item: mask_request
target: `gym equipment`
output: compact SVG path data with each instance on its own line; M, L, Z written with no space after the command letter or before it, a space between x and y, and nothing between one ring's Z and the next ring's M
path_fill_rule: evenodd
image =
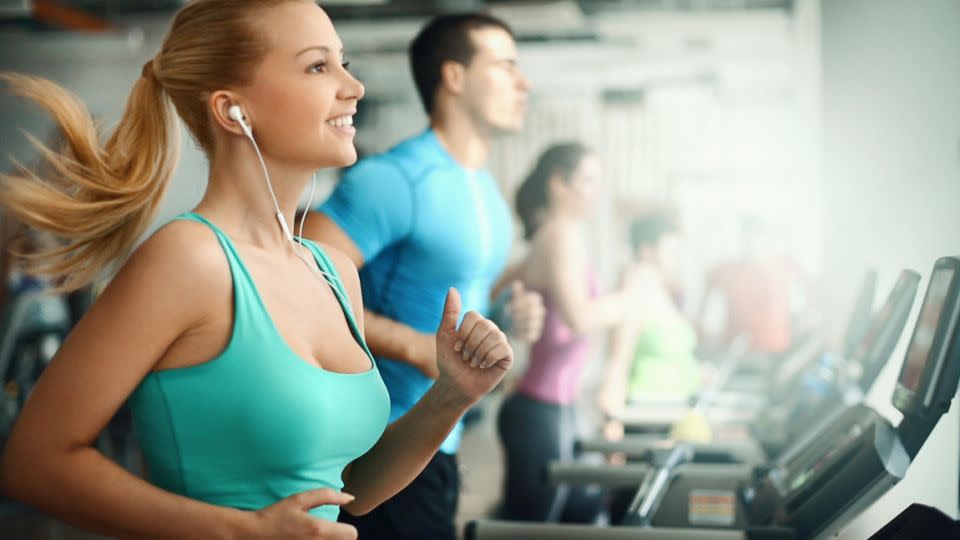
M909 466L942 416L948 411L960 381L960 334L956 333L960 304L960 258L946 257L936 262L891 401L904 415L897 427L862 403L848 408L823 421L812 435L784 453L772 466L745 471L741 468L690 464L676 466L662 484L666 493L642 495L659 502L651 511L653 528L641 526L569 529L561 525L517 524L486 521L473 521L467 525L466 540L549 538L553 540L568 538L629 539L640 540L684 538L709 540L755 538L821 539L833 536L904 477ZM637 513L630 520L645 518Z
M837 364L820 377L825 388L819 389L797 383L797 388L778 390L787 397L767 407L754 422L745 426L751 437L746 440L717 442L706 444L694 444L694 462L709 463L739 463L758 464L775 459L791 444L799 441L821 421L838 411L862 401L887 362L901 335L914 302L920 277L916 272L904 269L885 302L877 311L846 361ZM578 441L578 451L621 452L633 459L649 459L652 453L666 451L673 444L656 436L639 437L633 436L614 442L599 439ZM584 481L583 468L568 472L561 466L552 467L554 481ZM704 421L704 414L690 421ZM856 326L852 321L848 328Z
M744 373L746 340L735 341L720 359L721 376L695 400L699 413L692 419L689 413L689 403L675 400L647 400L635 402L616 415L614 419L623 423L628 431L640 431L646 433L666 433L679 430L681 435L688 431L693 434L689 439L701 443L708 434L701 424L703 419L710 424L751 424L762 415L791 406L790 399L798 397L794 390L805 382L814 393L828 386L811 374L820 371L817 361L830 360L831 356L826 354L821 340L811 335L796 339L793 347L780 360L770 364L768 373ZM872 270L867 272L859 290L845 331L843 358L848 358L862 340L870 324L873 303L876 293L876 272Z
M13 423L23 406L42 370L48 365L69 331L71 326L70 314L63 297L35 289L28 289L15 294L0 316L0 377L3 385L0 394L0 439L5 440Z

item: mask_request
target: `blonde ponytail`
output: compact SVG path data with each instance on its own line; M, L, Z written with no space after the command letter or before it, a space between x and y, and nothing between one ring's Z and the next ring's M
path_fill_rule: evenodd
M79 98L52 82L41 78L12 73L0 74L0 79L8 83L12 93L31 99L45 109L58 125L64 141L63 148L50 148L31 136L27 136L40 153L42 166L37 171L19 165L17 174L0 175L0 206L28 226L63 240L60 244L22 255L24 269L30 273L51 277L62 291L76 290L91 282L104 270L112 271L128 254L153 219L177 163L179 151L179 132L168 100L155 76L145 67L144 74L135 83L122 118L110 138L102 146L93 119Z
M49 80L18 74L0 74L0 79L8 83L12 92L36 101L53 116L65 140L64 148L51 149L31 137L45 164L42 172L20 166L14 175L0 175L0 210L6 210L30 227L63 239L59 245L22 256L26 271L52 277L63 291L82 287L106 269L113 270L126 256L153 219L176 164L179 151L179 129L175 122L174 109L208 158L215 154L215 128L210 121L208 98L215 90L248 85L270 45L259 30L258 11L285 3L306 0L192 0L176 14L159 54L144 65L140 78L136 81L121 121L103 146L92 118L78 98Z

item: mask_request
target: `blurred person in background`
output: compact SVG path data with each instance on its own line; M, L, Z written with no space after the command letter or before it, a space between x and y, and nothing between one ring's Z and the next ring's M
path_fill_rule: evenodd
M523 225L525 238L530 244L529 254L514 270L529 288L543 295L546 312L543 333L531 349L527 368L512 394L504 402L499 412L498 427L506 458L506 480L503 492L502 518L514 520L592 522L601 508L602 494L596 490L553 486L546 480L545 467L553 460L573 460L578 421L575 402L585 366L594 355L593 335L621 324L630 311L630 293L623 287L609 294L600 294L595 266L590 255L587 227L602 180L601 165L595 154L578 141L553 145L544 151L516 194L516 209Z
M763 357L775 357L788 351L798 336L798 332L808 329L813 323L813 312L810 306L810 285L808 277L797 260L784 249L786 238L778 237L771 223L759 216L746 216L740 221L741 253L737 258L717 264L707 273L704 293L700 303L698 322L701 338L705 342L725 349L739 336L745 337L751 353ZM711 330L707 317L719 302L723 307L723 321L719 328Z
M692 325L679 310L671 285L679 281L681 237L677 225L664 213L653 213L632 219L629 226L629 237L633 257L623 272L623 281L631 292L631 312L612 333L608 365L601 393L601 408L612 416L629 402L650 399L687 399L701 387L701 375L696 356L697 336ZM622 426L612 422L607 428L608 437L615 438L622 434Z

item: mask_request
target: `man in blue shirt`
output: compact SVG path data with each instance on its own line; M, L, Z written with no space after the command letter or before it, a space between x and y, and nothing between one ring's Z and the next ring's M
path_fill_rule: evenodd
M365 305L366 337L391 396L391 422L401 416L423 396L437 375L434 338L447 289L454 285L462 294L464 311L473 310L490 316L512 335L531 342L539 336L544 312L540 296L514 283L501 308L490 306L490 292L504 269L513 235L511 214L492 176L484 168L492 138L499 133L518 131L522 126L529 84L518 68L516 43L509 27L500 20L481 14L439 16L422 29L409 48L415 84L430 118L430 128L384 153L363 160L347 171L331 196L308 221L308 237L338 247L352 258L359 269ZM357 526L360 539L456 539L454 521L459 491L456 455L463 424L457 426L425 469L406 489L364 517L341 514L341 519Z

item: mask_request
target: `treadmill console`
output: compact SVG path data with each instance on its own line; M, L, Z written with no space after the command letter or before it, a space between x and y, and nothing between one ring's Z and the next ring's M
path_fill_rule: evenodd
M901 336L913 305L921 275L911 270L903 270L884 304L880 308L872 319L867 331L849 359L849 363L857 367L858 374L856 381L864 395L869 391L879 374L888 361Z
M959 350L955 345L956 339L955 330L960 309L958 290L960 284L960 258L947 257L938 260L933 270L924 300L893 395L893 404L907 417L931 417L938 418L948 410L950 403L956 392L960 368Z
M835 533L904 477L911 462L955 395L960 377L960 347L955 347L957 322L960 311L960 258L943 258L936 262L893 396L894 403L904 414L904 421L896 429L885 419L863 404L851 407L835 418L788 459L767 473L757 484L750 511L752 525L775 523L795 530L799 537L823 537Z
M867 334L871 321L877 285L877 271L871 268L866 275L856 298L846 329L843 354L848 358L852 355Z
M880 372L887 363L902 334L913 305L920 277L915 271L904 270L882 305L870 319L868 326L850 356L846 358L841 373L835 374L838 380L830 382L831 388L823 394L808 390L792 392L784 405L767 408L751 427L752 434L770 457L779 459L787 448L804 443L805 435L818 431L821 426L833 420L834 414L843 410L862 398L871 388Z

